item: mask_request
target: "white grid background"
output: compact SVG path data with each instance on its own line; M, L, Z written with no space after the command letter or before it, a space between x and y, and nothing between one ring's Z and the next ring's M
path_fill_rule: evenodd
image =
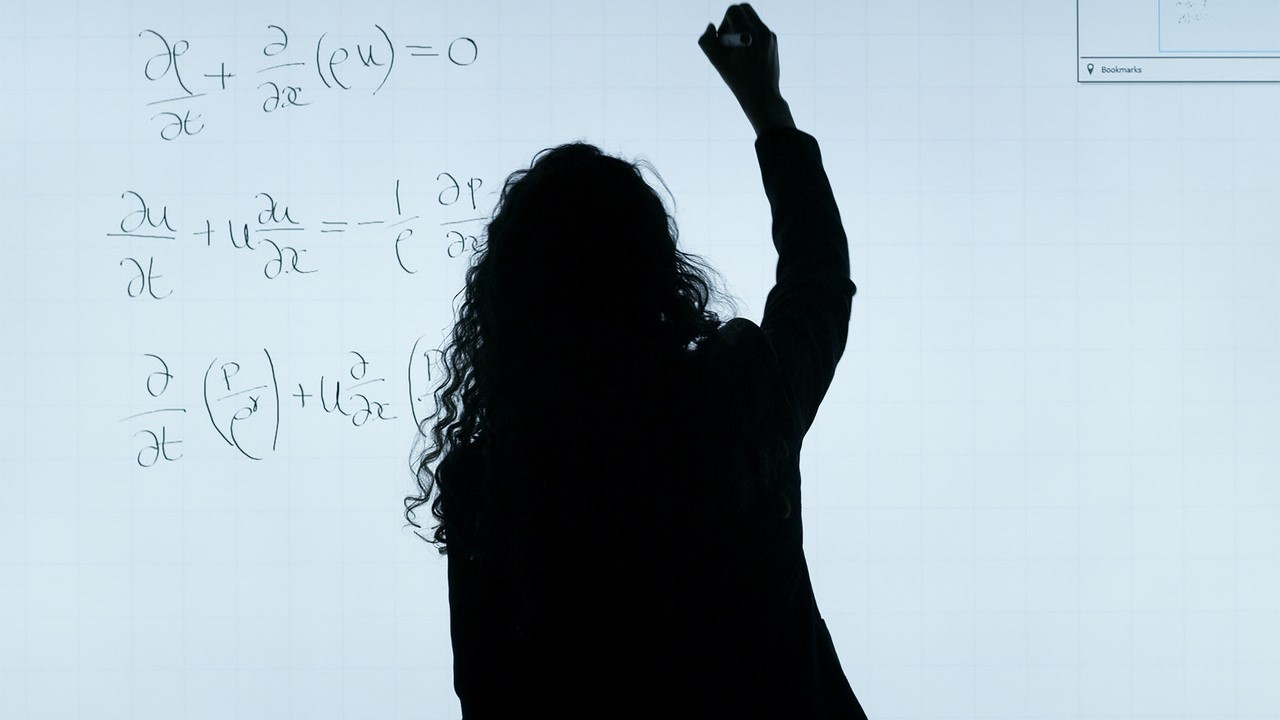
M442 254L438 223L467 216L434 203L442 172L484 179L478 216L488 213L503 178L542 148L581 137L617 155L649 158L675 195L682 245L711 259L757 322L775 262L750 127L695 42L725 8L705 2L508 2L189 6L134 2L125 10L69 1L0 6L0 38L10 50L0 72L4 267L17 268L0 287L0 418L0 716L8 718L455 718L443 560L401 525L411 428L403 380L413 339L434 343L449 322L463 264ZM1269 85L1077 86L1073 0L761 0L753 5L779 37L783 88L799 127L817 137L850 239L856 294L848 348L802 454L806 547L818 600L851 684L871 718L1259 718L1280 716L1280 294L1279 98ZM358 349L386 383L400 421L356 429L335 416L283 407L279 448L255 464L222 443L203 412L200 378L213 360L237 359L258 376L264 347L276 358L283 404L297 384L342 376ZM402 57L384 89L352 69L353 91L324 90L311 55L322 32L335 44L374 43L377 22L401 45L473 37L480 54L466 69ZM250 221L261 208L258 191L282 197L305 222L311 276L264 280L261 256L194 239L204 222ZM200 136L164 143L150 101L173 95L174 86L144 80L141 65L160 50L145 28L191 43L180 63L205 127ZM163 355L175 375L164 404L189 408L171 427L184 458L144 470L134 464L140 426L119 419L157 406L142 385L155 364L144 353ZM285 27L306 66L290 77L313 105L264 115L256 76L270 23ZM392 218L397 178L408 215L421 214L412 277L395 267L385 234L320 236L320 218ZM132 188L171 213L176 242L107 237L131 206L119 196ZM123 257L155 257L172 297L161 302L127 298ZM220 62L237 75L226 92L213 90Z

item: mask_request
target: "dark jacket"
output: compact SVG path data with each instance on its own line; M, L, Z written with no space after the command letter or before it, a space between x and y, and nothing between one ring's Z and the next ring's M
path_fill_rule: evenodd
M538 491L507 502L508 511L489 520L508 534L508 561L481 566L462 549L449 545L448 570L455 685L465 718L539 716L544 708L551 717L866 718L842 670L815 600L802 545L799 451L845 347L853 294L847 240L815 138L796 129L772 128L758 136L755 146L773 219L773 239L778 253L777 280L767 298L761 325L735 317L698 348L678 373L649 364L630 375L636 386L558 415L552 408L535 425L548 429L542 450L507 460L539 478ZM743 512L721 511L733 473L757 472L759 493ZM729 449L745 443L787 452L779 464L744 462ZM482 474L481 453L454 451L443 461Z

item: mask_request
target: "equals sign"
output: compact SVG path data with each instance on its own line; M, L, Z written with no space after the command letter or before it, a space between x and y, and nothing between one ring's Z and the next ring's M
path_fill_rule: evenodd
M321 233L336 232L345 232L345 226L349 224L345 221L322 221L322 225L343 226L343 227L321 229Z
M433 46L423 45L405 45L406 48L410 49L410 56L438 56L440 53L424 52L413 52L416 50L422 51L426 50L430 50Z

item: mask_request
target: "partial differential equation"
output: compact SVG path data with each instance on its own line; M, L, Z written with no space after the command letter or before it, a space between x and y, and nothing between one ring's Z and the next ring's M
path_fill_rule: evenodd
M414 343L399 375L405 382L399 389L386 373L377 371L366 353L353 349L331 364L334 372L293 375L269 349L210 357L199 370L185 371L176 367L165 354L143 353L143 371L138 375L136 411L117 420L130 430L132 462L145 469L181 462L187 433L203 426L203 439L244 460L262 461L280 450L282 424L320 418L354 430L380 427L405 417L422 433L435 405L431 392L444 365L441 349L427 347L420 336ZM183 401L195 383L200 399L192 404ZM407 398L403 406L393 398L397 396Z
M319 272L323 262L312 251L315 239L343 239L377 246L400 273L415 274L427 253L455 259L484 247L477 228L489 218L478 215L478 194L484 183L480 177L459 177L443 171L436 176L435 208L447 217L434 221L436 232L420 231L425 220L418 214L406 215L402 201L400 179L394 183L394 217L349 217L325 216L311 222L288 205L280 193L258 192L253 196L261 208L249 218L199 218L192 229L178 230L184 227L166 204L155 202L155 195L130 189L121 193L125 211L107 237L142 241L154 249L149 252L128 254L121 258L118 266L123 269L122 288L129 298L158 301L174 295L177 279L163 270L183 248L176 245L192 241L210 250L252 255L262 260L259 273L267 282Z
M374 23L363 42L322 33L312 42L294 41L281 25L266 25L271 37L241 73L234 61L229 67L227 59L199 62L187 55L192 51L192 42L149 27L139 32L137 40L156 52L147 58L140 69L145 80L159 89L162 96L145 104L156 111L148 118L163 141L175 141L196 136L205 131L204 108L214 97L247 81L257 95L259 112L274 115L297 112L320 101L326 95L366 90L373 96L383 89L399 67L439 63L455 69L473 66L480 56L477 41L460 35L437 44L397 43L383 26Z

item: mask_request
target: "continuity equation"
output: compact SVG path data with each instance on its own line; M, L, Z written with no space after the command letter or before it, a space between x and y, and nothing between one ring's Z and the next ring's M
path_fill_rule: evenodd
M341 93L372 87L371 94L377 94L389 80L398 64L436 62L459 68L475 64L480 52L475 40L457 36L441 46L422 44L397 44L383 26L374 24L365 43L338 41L325 32L312 43L294 43L283 26L266 25L273 38L262 46L260 56L244 71L261 100L261 112L271 114L309 106L326 93ZM229 69L225 60L203 67L188 67L196 63L184 59L193 46L188 40L168 36L150 27L139 32L140 41L150 43L156 53L145 60L141 69L146 81L164 86L164 97L145 103L158 111L149 117L163 140L174 141L200 134L204 130L203 109L210 98L246 81L235 66ZM312 76L315 84L309 86L298 78Z

